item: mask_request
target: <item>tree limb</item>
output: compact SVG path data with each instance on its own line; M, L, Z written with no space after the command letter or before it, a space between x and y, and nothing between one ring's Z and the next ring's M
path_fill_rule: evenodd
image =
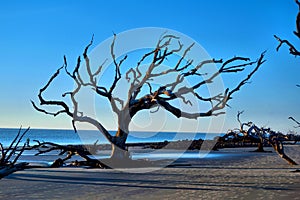
M279 44L276 49L278 52L279 50L282 45L283 44L287 44L289 48L290 54L291 54L295 56L300 56L300 52L287 40L283 40L277 36L275 34L274 36L279 42Z
M300 4L299 0L295 0L295 1L299 8L297 9L299 9L296 20L296 31L294 31L294 33L300 40Z
M292 117L287 118L290 119L296 123L298 125L293 127L295 128L300 128L300 122L299 122L295 119Z

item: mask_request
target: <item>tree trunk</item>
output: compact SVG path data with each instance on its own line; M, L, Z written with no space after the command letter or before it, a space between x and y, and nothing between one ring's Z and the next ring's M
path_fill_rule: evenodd
M252 140L253 142L258 144L257 149L253 152L265 152L264 147L264 139L261 137L257 137L259 138L256 137L252 138Z
M284 159L291 165L298 165L295 161L285 154L283 144L282 146L282 142L277 140L278 139L273 139L271 143L274 149L280 157Z
M116 134L113 139L112 148L111 159L116 160L125 160L129 158L129 155L128 150L126 147L126 142L128 135L128 133L123 130L124 129L118 128L118 130L116 133Z
M265 152L263 147L263 145L264 147L263 142L259 141L258 144L258 148L254 151L257 152Z

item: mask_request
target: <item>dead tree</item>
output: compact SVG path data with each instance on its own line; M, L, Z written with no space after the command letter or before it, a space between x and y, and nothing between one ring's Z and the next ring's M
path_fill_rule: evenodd
M257 152L265 152L264 148L264 139L257 129L253 129L255 126L252 121L248 122L241 122L240 116L245 112L243 111L238 111L237 116L237 120L240 126L241 127L230 130L223 136L220 139L224 145L228 145L228 143L234 143L230 145L234 147L237 145L235 144L241 144L242 146L246 143L251 143L251 146L256 143L259 147L254 151Z
M282 44L286 44L289 48L289 53L295 56L300 56L300 52L297 49L292 43L285 39L284 40L279 37L275 35L274 36L279 42L279 44L276 49L278 51L282 45ZM296 37L300 39L300 4L299 0L295 0L295 1L299 8L297 9L299 10L296 18L296 31L294 31L294 33L296 36Z
M67 60L64 55L64 64L50 78L44 87L41 88L38 95L39 102L41 106L55 106L60 109L55 113L36 105L32 100L32 105L38 111L50 115L56 116L61 114L65 114L71 117L74 129L76 130L75 122L86 122L96 127L106 138L112 145L112 151L111 158L116 159L123 159L129 155L126 148L126 142L129 132L129 125L134 117L141 111L149 110L154 108L159 109L163 109L178 118L196 119L203 117L217 116L225 113L224 108L235 93L239 91L242 86L246 84L264 62L264 53L262 53L256 61L252 61L248 58L244 57L234 57L225 61L218 59L204 60L198 63L194 63L192 59L186 58L194 43L186 47L181 43L180 38L174 35L163 34L158 40L156 47L145 54L137 62L136 67L128 69L126 73L121 74L121 67L126 63L127 55L121 58L116 58L115 53L115 42L118 38L115 34L110 47L110 53L114 67L114 73L110 87L104 87L98 84L97 77L101 72L103 65L94 71L90 65L90 60L87 54L90 47L93 43L93 39L86 47L83 53L84 64L87 69L80 71L81 59L79 55L75 69L71 72L67 69ZM75 95L84 87L90 87L96 94L110 102L111 109L117 115L118 123L115 135L111 135L99 120L85 115L83 111L79 109L78 102ZM227 88L221 93L214 96L206 97L202 96L199 92L200 88L204 88L208 84L212 84L218 75L233 74L238 74L250 65L254 65L246 77L236 84L234 88ZM65 99L61 100L49 100L45 99L44 94L50 86L62 71L63 69L68 77L76 83L74 91L63 93L63 97L69 96L71 100L70 106ZM199 102L206 102L211 106L204 112L190 112L183 110L174 103L175 99L188 105L192 103L186 96L191 94L194 95ZM124 77L130 85L128 91L124 91L127 96L124 100L120 98L115 94L116 88L120 86L119 80ZM165 85L156 86L155 79L169 74L174 74L175 78ZM199 71L205 66L209 66L209 64L219 65L218 70L211 74L204 74ZM174 65L168 69L161 67L165 61L171 60L176 61ZM181 83L190 78L194 78L191 86L187 86ZM87 81L82 78L82 71L89 77ZM150 64L142 66L147 58L151 60ZM182 56L173 58L178 52L182 52Z
M17 163L18 160L24 151L27 144L27 142L26 142L20 147L19 145L21 141L30 128L27 128L22 134L21 131L22 129L20 128L16 136L12 142L11 143L9 147L5 148L3 146L1 142L0 145L1 156L0 161L0 178L2 178L18 170L24 169L27 164L28 166L28 163Z
M254 151L259 152L265 152L263 148L265 143L266 144L270 144L278 155L285 160L291 165L297 165L297 163L287 155L286 154L285 155L283 142L287 140L288 140L288 136L279 132L274 131L269 128L260 128L257 126L252 122L244 123L244 124L249 127L246 131L241 125L242 128L241 128L244 133L244 137L249 138L253 141L253 142L258 143L258 149ZM238 112L238 120L240 124L242 124L240 120L240 115L244 112Z
M244 140L248 140L252 142L257 144L258 146L258 148L254 151L257 152L265 152L264 148L264 138L262 134L256 129L250 128L256 126L251 121L246 123L242 123L240 119L241 113L242 115L244 111L238 111L237 118L238 121L240 125L240 132L243 133L244 137ZM249 128L246 131L244 128L245 126ZM254 132L251 130L255 130Z

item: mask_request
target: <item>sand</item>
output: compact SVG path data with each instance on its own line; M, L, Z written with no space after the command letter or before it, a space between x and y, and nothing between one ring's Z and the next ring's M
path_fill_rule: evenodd
M240 148L234 148L232 149L223 149L219 151L224 154L237 155L218 158L202 159L180 159L175 162L175 166L166 168L128 169L128 171L107 169L91 169L64 167L62 168L36 168L19 171L0 180L0 199L144 199L173 199L274 199L300 199L300 173L292 172L300 168L299 166L290 166L275 153L248 153L254 149ZM300 164L300 146L286 146L286 152Z

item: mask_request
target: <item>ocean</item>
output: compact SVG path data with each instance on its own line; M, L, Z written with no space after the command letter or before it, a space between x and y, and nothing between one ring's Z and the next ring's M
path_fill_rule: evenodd
M30 129L26 134L23 139L22 144L29 138L31 146L36 143L32 140L37 140L47 142L52 142L63 145L70 144L94 144L98 139L98 144L105 144L109 143L103 135L99 131L95 130L80 130L76 133L72 130L46 129ZM133 131L129 133L127 143L152 142L175 141L180 140L205 139L212 139L221 134L207 133L190 133L178 132L180 133L172 132L145 132ZM0 142L3 146L7 146L10 144L17 134L19 129L11 128L0 128ZM110 131L111 134L114 135L115 131ZM23 128L22 132L26 130Z

